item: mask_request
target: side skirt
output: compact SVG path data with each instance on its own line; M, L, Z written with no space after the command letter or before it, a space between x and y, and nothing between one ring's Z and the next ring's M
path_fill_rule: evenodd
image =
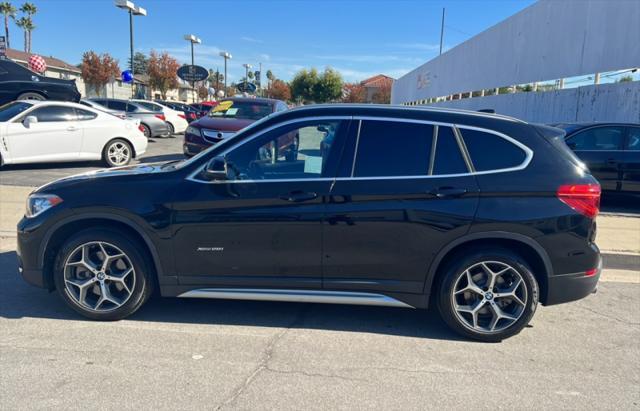
M304 290L270 289L260 289L205 288L201 288L185 292L178 295L178 297L187 298L200 298L223 299L246 300L275 301L338 304L368 305L379 306L414 308L413 306L388 296L379 294L362 292L328 291Z

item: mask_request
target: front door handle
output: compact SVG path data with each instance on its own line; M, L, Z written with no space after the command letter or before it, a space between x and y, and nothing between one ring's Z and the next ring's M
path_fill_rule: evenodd
M67 130L70 131L77 131L78 129L78 128L74 126L71 126L67 127Z
M607 164L610 165L616 165L617 163L618 162L614 159L612 158L608 158L610 159L607 159Z
M283 200L291 202L300 202L312 200L318 197L318 196L315 192L293 191L286 195L281 197Z
M469 191L465 188L445 187L440 187L431 191L430 194L434 195L438 198L444 198L459 197L467 193Z

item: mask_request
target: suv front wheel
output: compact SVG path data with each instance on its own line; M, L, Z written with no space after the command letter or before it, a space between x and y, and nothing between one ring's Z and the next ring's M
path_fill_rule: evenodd
M119 232L108 229L89 229L78 233L67 241L62 247L55 261L54 274L54 281L58 292L69 306L77 312L86 317L97 320L116 320L124 318L132 314L147 300L151 293L152 283L150 279L149 264L142 254L138 251L138 246L127 237Z
M495 248L478 250L469 255L460 257L447 267L439 287L438 300L439 310L444 320L453 330L466 337L488 342L497 342L519 333L529 322L535 313L539 296L538 285L527 263L517 255L507 250Z

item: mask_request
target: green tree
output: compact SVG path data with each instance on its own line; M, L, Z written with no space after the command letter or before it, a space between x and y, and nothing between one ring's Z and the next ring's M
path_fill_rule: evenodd
M133 65L136 75L143 74L148 74L148 69L149 59L144 53L140 52L135 52L133 59ZM127 59L128 67L131 67L131 58Z
M27 42L27 47L26 52L31 53L32 39L32 32L36 27L33 21L33 17L37 12L37 7L32 3L26 2L20 7L20 11L26 14L27 22L22 26L25 31Z
M315 94L319 80L318 72L314 67L310 70L303 69L295 75L290 84L291 93L292 97L295 101L307 103L314 102L315 100Z
M318 80L318 81L314 87L314 101L318 103L324 103L338 100L342 97L343 81L341 75L336 71L330 68L326 68Z
M15 19L17 10L10 2L0 2L0 13L2 13L4 17L5 36L7 48L11 47L10 46L9 29L9 18Z
M248 71L248 74L247 75L249 80L253 80L254 78L255 77L253 72L252 71Z
M631 75L627 75L618 79L617 83L627 82L631 82L633 81L633 77Z

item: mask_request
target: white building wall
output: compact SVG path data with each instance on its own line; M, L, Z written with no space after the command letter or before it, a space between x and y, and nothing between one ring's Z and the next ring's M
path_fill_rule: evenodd
M424 99L499 87L543 81L636 67L640 66L640 0L541 0L536 3L417 68L395 82L392 91L392 103L399 104Z
M544 123L567 122L592 122L599 121L640 123L640 82L624 82L599 85L592 85L569 89L544 92L523 92L519 93L470 98L436 103L429 106L445 107L470 110L493 109L496 113L512 116L529 122Z

